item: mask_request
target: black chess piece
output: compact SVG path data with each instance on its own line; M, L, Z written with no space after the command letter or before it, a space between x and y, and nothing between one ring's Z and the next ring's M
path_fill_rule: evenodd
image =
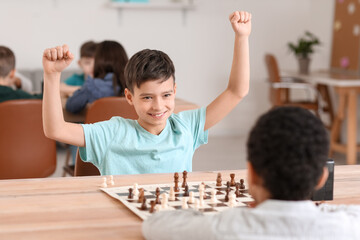
M143 197L142 204L140 209L143 210L147 210L146 199L146 197Z
M221 187L222 186L222 182L221 173L218 173L217 176L216 182L216 186L220 186Z
M187 170L183 171L183 179L182 188L186 188L185 187L187 184L186 180L187 178L187 171L185 171Z
M174 184L175 182L174 190L175 192L179 192L180 190L178 184L179 180L179 176L177 172L175 173L174 174Z
M235 186L236 185L235 178L235 174L233 173L231 173L230 176L231 177L230 186Z
M133 199L133 189L131 188L128 189L129 191L128 199Z
M189 193L188 186L186 183L184 191L183 196L189 196Z
M226 191L225 200L224 198L225 202L228 202L229 200L229 194L230 190L229 189L231 188L227 188Z
M155 200L151 200L150 203L150 207L151 205L150 210L149 212L152 213L155 211L155 207L156 203Z
M240 194L239 187L240 187L238 182L237 184L236 182L236 188L235 193L236 197L240 197L241 193Z
M246 189L245 188L244 179L240 179L240 187L238 187L242 190Z
M157 187L156 190L156 198L155 203L157 204L161 204L161 202L159 198L160 194L160 188Z

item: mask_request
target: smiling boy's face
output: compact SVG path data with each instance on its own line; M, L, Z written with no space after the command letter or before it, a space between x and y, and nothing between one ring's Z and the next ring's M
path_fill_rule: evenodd
M141 84L140 88L134 87L134 92L132 93L127 89L125 89L125 95L129 103L134 106L135 110L139 116L138 123L145 129L152 134L157 135L165 128L168 117L173 113L175 105L176 84L174 84L174 80L171 76L170 78L164 81L160 80L150 80L145 82Z

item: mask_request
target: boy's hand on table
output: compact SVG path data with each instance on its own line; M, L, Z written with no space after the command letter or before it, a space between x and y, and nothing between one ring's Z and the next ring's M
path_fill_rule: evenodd
M43 55L43 63L44 73L50 75L56 74L60 74L66 67L70 65L70 64L74 58L74 56L69 50L68 46L65 43L65 45L52 48L45 49Z
M251 13L249 13L245 11L235 11L234 13L230 14L229 19L231 23L232 27L234 31L237 36L249 36L251 32L251 20L252 16Z

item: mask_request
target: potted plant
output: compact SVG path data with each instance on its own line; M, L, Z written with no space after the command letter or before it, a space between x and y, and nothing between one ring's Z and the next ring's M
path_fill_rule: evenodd
M288 43L288 46L291 51L297 56L299 64L299 72L302 74L308 74L309 70L310 58L309 56L314 52L313 47L317 45L320 45L320 42L318 38L313 34L308 31L306 31L304 36L302 37L298 40L297 44L292 43Z

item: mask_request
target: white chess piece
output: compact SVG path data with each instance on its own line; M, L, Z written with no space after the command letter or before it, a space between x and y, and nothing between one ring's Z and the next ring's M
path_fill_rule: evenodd
M205 207L204 199L202 198L200 198L199 201L199 207L201 208Z
M101 185L102 188L106 188L107 186L107 182L106 184L107 180L106 177L103 177L102 179L103 181Z
M204 191L205 187L206 186L202 183L200 184L199 185L199 189L198 187L199 192L202 191Z
M205 190L201 189L199 191L199 199L202 200L204 199L204 191Z
M211 192L211 203L217 203L218 201L216 195L217 190L213 189Z
M190 204L194 203L194 192L190 191L189 194L189 198L188 203L190 203Z
M175 201L175 194L173 186L170 187L170 191L169 200L171 201Z
M182 200L182 209L188 209L188 203L187 205L188 199L188 197L183 197Z
M167 209L168 207L168 195L166 193L162 193L164 194L161 194L161 209Z
M231 207L231 208L236 206L235 194L233 193L229 193L229 207Z
M139 194L138 185L137 183L134 183L133 188L133 195L136 197L138 197Z
M109 184L112 186L116 185L115 184L113 175L110 175L108 181L109 179Z

